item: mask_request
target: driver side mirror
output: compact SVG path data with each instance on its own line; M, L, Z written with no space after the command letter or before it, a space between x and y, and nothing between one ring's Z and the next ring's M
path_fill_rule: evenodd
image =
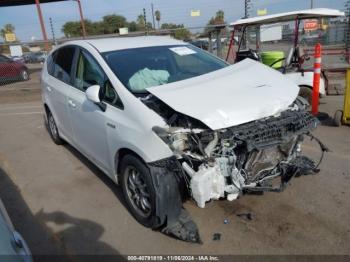
M106 110L106 104L102 102L101 101L99 96L100 90L100 86L98 85L93 85L89 87L88 87L86 91L85 91L87 99L94 103L95 104L100 107L100 108L104 113Z

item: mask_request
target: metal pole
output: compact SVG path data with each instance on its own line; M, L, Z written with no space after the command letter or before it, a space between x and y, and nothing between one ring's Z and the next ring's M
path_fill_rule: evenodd
M256 50L259 54L260 50L260 41L261 37L260 30L260 25L259 25L257 26L256 27Z
M222 58L222 54L221 39L221 31L220 29L216 29L216 38L217 52L217 56L221 58Z
M249 13L250 5L251 0L245 0L245 18L248 18L249 17Z
M84 22L84 20L82 8L80 0L76 0L78 4L79 10L80 15L81 23L83 38L87 37L86 36L85 20Z
M153 2L151 5L152 16L153 22L153 29L155 29L155 22L154 9Z
M212 31L209 31L208 36L208 41L209 39L208 46L208 50L211 54L213 52L212 43Z
M313 10L314 4L313 0L311 0L311 10L312 8Z
M41 10L40 6L40 2L39 0L35 0L35 3L36 5L39 18L41 29L43 37L45 49L47 51L49 51L49 47L46 31L45 27Z
M231 36L228 50L226 58L226 61L228 61L230 54L232 48L233 53L234 51L234 41L235 29L233 28Z
M50 17L49 19L50 23L51 31L54 44L57 45L57 42L55 36L53 25L52 18Z
M146 12L145 8L143 8L144 22L145 30L145 34L148 35L148 29L147 25Z
M249 12L251 0L245 0L244 9L245 7L245 14L244 18L248 18L249 16ZM246 34L244 34L242 35L243 41L242 45L243 49L246 49L247 47L247 39Z
M296 48L298 44L299 40L299 35L300 21L298 17L295 21L295 25L294 40L294 48Z

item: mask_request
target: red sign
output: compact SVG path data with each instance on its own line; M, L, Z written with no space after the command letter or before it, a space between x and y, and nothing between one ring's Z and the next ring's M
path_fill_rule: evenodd
M319 26L318 21L316 20L305 20L304 23L304 30L309 30L307 31L316 30L320 27Z

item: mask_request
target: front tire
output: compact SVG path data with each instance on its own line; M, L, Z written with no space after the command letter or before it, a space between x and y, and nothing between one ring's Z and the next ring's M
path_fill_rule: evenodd
M121 184L123 191L124 196L127 204L131 213L138 222L147 227L153 228L157 226L156 207L156 194L149 169L144 162L137 157L132 155L127 155L122 159L121 166Z
M60 137L58 129L56 123L52 114L48 109L47 111L48 129L50 135L55 144L60 145L62 145L64 142Z

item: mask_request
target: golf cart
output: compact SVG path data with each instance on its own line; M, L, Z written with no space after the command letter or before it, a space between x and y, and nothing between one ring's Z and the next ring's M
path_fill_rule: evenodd
M300 95L310 101L312 96L313 78L313 71L307 71L303 69L303 63L311 58L304 52L299 40L299 31L301 20L311 19L332 18L344 16L344 12L332 9L319 8L317 9L313 9L296 11L256 17L250 18L240 19L230 24L233 28L226 60L228 60L231 53L234 49L233 47L235 34L237 31L242 33L240 39L234 62L238 62L246 58L248 58L263 62L263 63L280 71L297 84L300 88ZM293 42L292 46L289 50L288 54L285 58L284 52L280 51L260 52L261 33L263 28L276 25L282 22L294 22L295 24ZM247 30L248 27L256 27L256 33L255 37L256 45L256 50L246 48ZM321 77L320 90L320 95L322 96L326 95L325 82ZM280 29L280 34L282 38L282 29Z

